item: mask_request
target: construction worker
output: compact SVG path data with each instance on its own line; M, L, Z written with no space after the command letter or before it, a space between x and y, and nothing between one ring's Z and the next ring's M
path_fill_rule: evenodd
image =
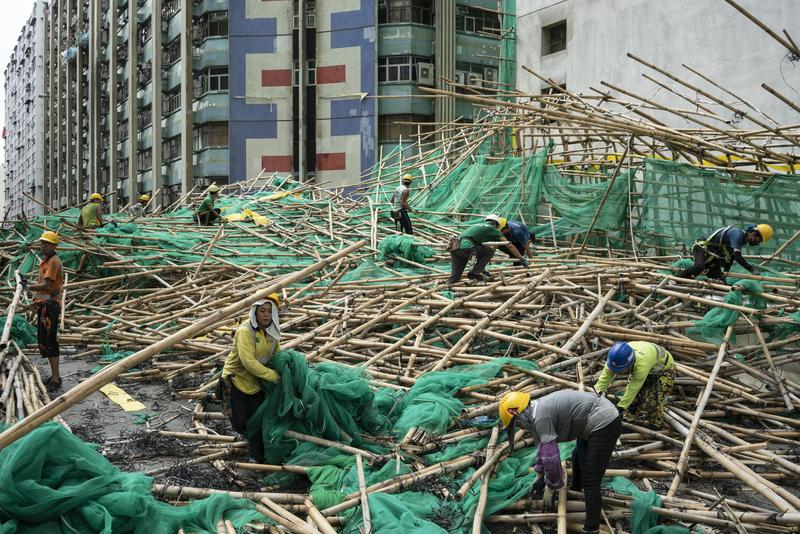
M620 413L628 412L639 420L655 429L660 428L663 424L665 404L674 384L676 368L672 355L664 348L656 344L644 341L632 341L630 342L619 342L613 345L608 354L606 366L593 388L599 393L607 392L610 385L618 374L629 372L628 383L622 398L617 404Z
M143 217L144 215L146 206L150 199L149 194L142 194L139 198L137 203L133 204L130 208L130 213L134 218Z
M535 239L535 235L531 233L527 225L521 222L508 220L506 226L502 231L503 234L511 243L501 249L510 257L514 257L511 247L515 247L521 255L525 255L528 258L533 258L533 254L531 248L532 243ZM523 262L515 262L515 265L523 265Z
M194 220L202 225L209 226L217 219L221 217L221 210L214 207L215 203L218 198L219 193L219 189L216 184L212 184L207 191L207 195L198 207L195 213Z
M586 511L584 534L599 532L602 504L600 484L622 430L622 417L612 403L604 397L588 392L561 390L532 401L529 393L516 391L505 394L499 402L499 415L503 428L508 427L509 440L513 452L513 440L517 424L531 434L538 449L534 469L539 475L533 485L532 492L537 496L541 493L544 511L555 511L558 491L564 484L558 443L578 440L572 455L572 478L570 490L583 491Z
M770 240L773 234L773 228L767 224L750 224L743 229L731 226L718 229L695 242L692 248L694 264L676 275L682 278L693 278L705 272L709 278L715 279L725 283L728 272L735 261L752 274L758 274L758 269L746 261L740 252L744 245L756 245Z
M277 383L281 376L267 365L271 357L280 350L280 328L279 311L280 301L277 293L272 293L264 300L259 300L252 305L248 319L237 328L234 338L234 345L225 362L221 377L217 384L216 394L223 404L223 412L229 413L229 418L233 428L242 435L246 435L248 421L265 399L265 394L262 388L262 381ZM258 462L263 461L263 438L260 430L251 433L249 439L249 453Z
M402 178L401 183L395 190L392 197L392 208L391 217L400 228L404 234L413 235L413 230L408 213L410 209L408 205L409 188L414 178L409 174L405 174Z
M104 225L102 218L102 207L103 197L98 193L92 193L89 197L89 202L81 209L78 221L78 227L80 228L93 229Z
M483 222L469 227L456 238L452 238L447 247L451 255L451 274L448 280L448 284L453 284L460 279L466 266L470 259L474 250L477 257L474 265L467 276L470 280L484 281L490 278L490 274L485 269L495 252L495 248L482 244L488 242L507 241L502 233L507 224L506 219L490 213ZM515 247L510 251L513 257L519 259L527 268L527 261Z
M38 269L36 283L28 285L24 278L22 283L31 291L36 308L37 316L37 331L38 347L41 355L48 360L52 375L44 382L50 392L61 387L59 360L58 328L61 311L62 288L64 280L62 262L55 251L60 241L59 237L55 232L46 231L39 237L39 242L42 258Z

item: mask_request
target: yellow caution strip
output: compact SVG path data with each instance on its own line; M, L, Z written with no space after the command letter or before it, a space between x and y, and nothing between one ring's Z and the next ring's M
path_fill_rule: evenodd
M134 399L123 390L114 384L110 383L100 388L100 391L108 397L113 402L120 406L125 412L132 412L145 409L145 405Z

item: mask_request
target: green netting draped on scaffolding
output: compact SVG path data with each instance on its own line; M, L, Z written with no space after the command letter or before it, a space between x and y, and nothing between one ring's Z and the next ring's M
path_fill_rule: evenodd
M34 345L37 341L37 329L27 321L23 315L17 314L13 316L10 334L10 339L16 342L19 347L23 348L28 345ZM7 316L3 316L0 320L0 325L5 325L7 321Z
M171 534L180 530L215 534L217 522L222 518L230 519L240 533L244 524L255 519L264 520L250 501L234 499L225 494L214 495L182 507L171 506L156 500L151 493L152 479L142 473L123 473L98 452L56 423L46 423L0 451L0 533L67 534L78 532L156 534Z
M696 168L691 165L647 158L645 165L640 231L651 239L652 243L660 246L689 245L699 238L718 228L730 225L742 227L749 223L770 223L776 233L771 241L756 247L747 247L745 254L770 254L800 229L800 182L796 175L773 174L757 187L738 184L730 174L719 170ZM800 260L800 242L796 241L782 253L783 257L796 261Z
M694 326L687 329L687 333L690 337L699 338L711 343L719 344L723 341L725 330L736 322L739 317L740 312L734 309L719 307L713 307L705 314L701 320L696 322ZM740 306L745 305L757 309L765 309L768 303L763 295L764 289L760 282L753 280L740 280L729 278L728 282L733 288L723 298L724 303ZM732 336L731 341L735 341Z
M415 243L414 238L407 235L391 235L384 238L378 243L379 255L379 260L386 260L393 256L401 257L419 263L421 263L435 254L434 250L430 247Z

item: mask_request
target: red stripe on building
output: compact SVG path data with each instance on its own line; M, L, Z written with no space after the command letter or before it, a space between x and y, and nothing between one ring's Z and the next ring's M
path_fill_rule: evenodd
M264 170L268 172L293 172L293 160L292 156L261 156L261 165Z
M346 170L346 153L318 153L316 156L316 167L318 171L333 170Z
M333 66L317 67L316 72L316 84L337 83L341 83L346 81L346 65L335 65Z
M292 85L292 80L293 74L291 69L265 69L261 71L261 83L263 87L274 87L278 86L283 87Z

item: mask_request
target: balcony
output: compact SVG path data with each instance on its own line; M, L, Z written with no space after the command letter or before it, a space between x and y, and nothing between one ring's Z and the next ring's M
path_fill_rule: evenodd
M193 12L193 15L198 17L209 11L225 11L229 10L229 0L202 0L199 4L195 4Z
M380 55L413 55L431 57L434 53L435 29L432 27L409 23L396 23L392 24L380 24L379 31Z
M193 154L193 176L197 177L212 176L227 176L229 171L229 148L210 148Z
M228 44L228 36L223 37L214 37L206 38L199 46L195 48L194 70L202 70L209 67L220 66L227 66L229 61L228 54L229 47Z
M193 116L195 124L201 124L209 122L217 122L228 121L229 117L229 98L227 92L217 92L213 93L208 93L193 102Z

